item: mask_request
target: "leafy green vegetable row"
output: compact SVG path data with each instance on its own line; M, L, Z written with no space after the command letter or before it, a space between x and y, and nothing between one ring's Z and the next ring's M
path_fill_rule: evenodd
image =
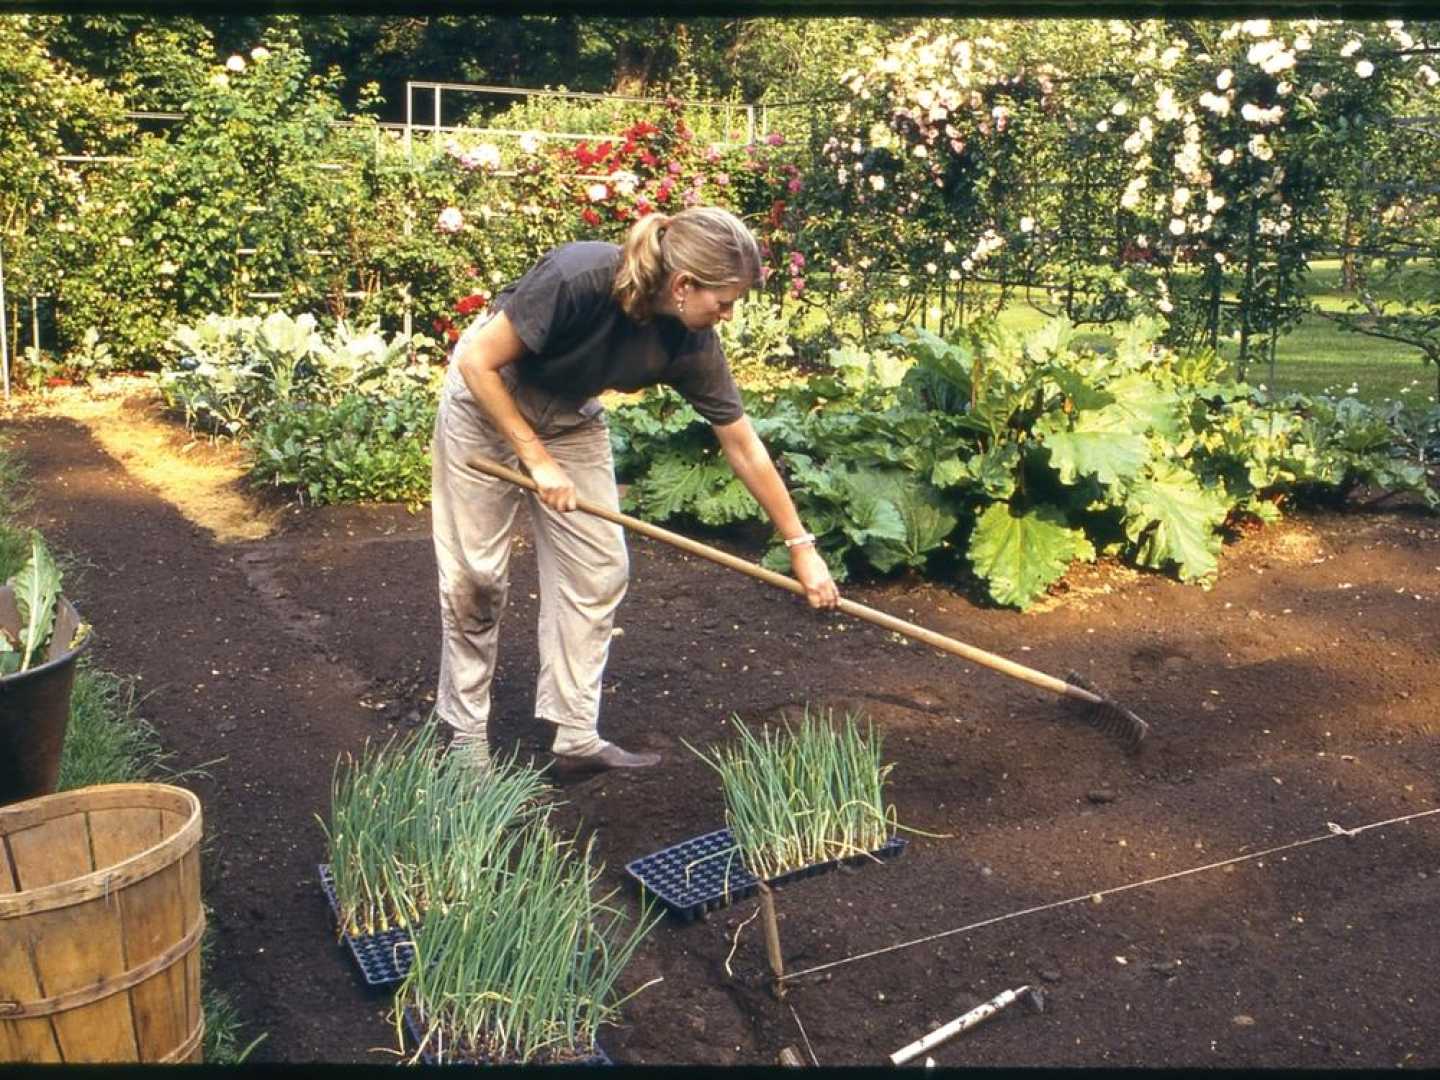
M948 341L921 329L890 338L891 351L833 350L828 374L763 396L751 395L748 407L758 430L787 472L802 514L837 577L866 566L885 573L905 566L960 581L973 576L995 603L1026 609L1062 578L1073 562L1108 555L1205 585L1214 581L1226 530L1244 518L1276 521L1286 500L1344 495L1361 485L1417 495L1436 508L1440 498L1427 482L1420 431L1437 419L1376 410L1352 399L1290 397L1274 402L1258 389L1226 379L1225 362L1210 351L1179 354L1157 343L1159 325L1141 320L1098 342L1059 318L1025 337L979 322ZM702 420L673 392L657 391L610 414L618 470L629 483L626 508L655 521L682 516L713 527L764 518L722 458ZM783 571L789 562L776 544L765 561Z

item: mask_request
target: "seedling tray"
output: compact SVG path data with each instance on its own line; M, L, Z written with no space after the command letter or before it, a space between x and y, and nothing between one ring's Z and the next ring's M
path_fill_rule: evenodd
M366 984L372 987L388 987L403 981L413 961L414 949L409 931L405 929L393 929L370 935L354 935L342 932L342 941L359 968ZM319 882L339 927L340 923L339 903L335 893L333 875L328 864L319 864Z
M725 828L680 843L627 863L626 870L643 888L652 894L674 914L686 921L749 896L758 891L760 881L742 864L732 832ZM873 859L890 860L902 854L908 842L904 838L893 837L872 852L814 864L767 879L766 884L776 886L829 871L840 865L859 865Z
M422 1036L426 1026L423 1019L413 1007L407 1007L402 1011L406 1032L414 1046L420 1049L420 1061L426 1065L496 1065L490 1059L455 1055L440 1048L428 1046ZM610 1066L614 1063L597 1044L594 1054L561 1062L532 1062L537 1065Z

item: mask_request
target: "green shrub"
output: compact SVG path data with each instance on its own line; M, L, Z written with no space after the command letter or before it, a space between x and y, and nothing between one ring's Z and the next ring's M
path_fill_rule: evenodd
M430 486L429 442L435 421L436 401L428 391L413 391L383 400L350 393L333 404L314 402L287 402L272 407L254 434L252 476L256 481L293 488L315 504L363 501L397 501L416 506L428 497Z

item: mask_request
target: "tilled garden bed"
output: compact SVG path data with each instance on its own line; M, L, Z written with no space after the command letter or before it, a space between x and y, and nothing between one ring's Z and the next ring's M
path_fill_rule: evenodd
M1022 616L913 579L846 586L855 599L1061 676L1072 668L1152 723L1150 746L1136 759L1029 687L836 615L815 615L790 598L648 541L632 541L633 580L607 674L602 732L626 746L664 754L658 768L563 786L564 817L594 832L608 881L638 911L626 863L724 824L715 774L689 750L727 737L732 712L753 723L808 704L865 711L883 731L899 822L914 827L904 858L795 880L775 892L782 951L793 980L783 1002L773 996L756 898L745 897L691 921L667 917L642 947L625 980L630 988L664 977L625 1006L626 1025L601 1033L615 1063L773 1064L786 1046L827 1065L871 1064L1002 990L1032 983L1046 992L1043 1013L1016 1006L931 1053L941 1066L1439 1066L1430 939L1440 888L1440 814L1345 835L1335 831L1424 813L1440 805L1440 521L1403 510L1299 516L1230 545L1212 591L1108 566L1080 569L1046 610ZM206 825L205 892L218 932L214 973L264 1040L256 1061L386 1062L396 1044L387 991L370 988L337 939L317 875L332 764L339 753L414 724L428 711L440 640L427 518L392 507L284 510L276 536L222 545L136 481L73 421L25 416L6 423L36 485L36 520L53 544L83 560L74 600L96 628L95 660L141 678L142 714L159 729L177 769L210 763L187 783L203 798ZM515 560L495 701L494 742L545 762L549 731L532 718L537 580L525 542ZM733 537L707 537L750 557Z

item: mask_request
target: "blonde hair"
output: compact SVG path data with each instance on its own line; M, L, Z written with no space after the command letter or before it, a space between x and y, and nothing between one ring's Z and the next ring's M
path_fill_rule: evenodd
M650 319L667 283L675 273L687 273L699 287L713 289L736 285L751 286L761 277L761 259L757 242L746 226L733 213L714 207L693 207L670 216L655 211L639 219L627 233L612 293L625 313L640 323Z

